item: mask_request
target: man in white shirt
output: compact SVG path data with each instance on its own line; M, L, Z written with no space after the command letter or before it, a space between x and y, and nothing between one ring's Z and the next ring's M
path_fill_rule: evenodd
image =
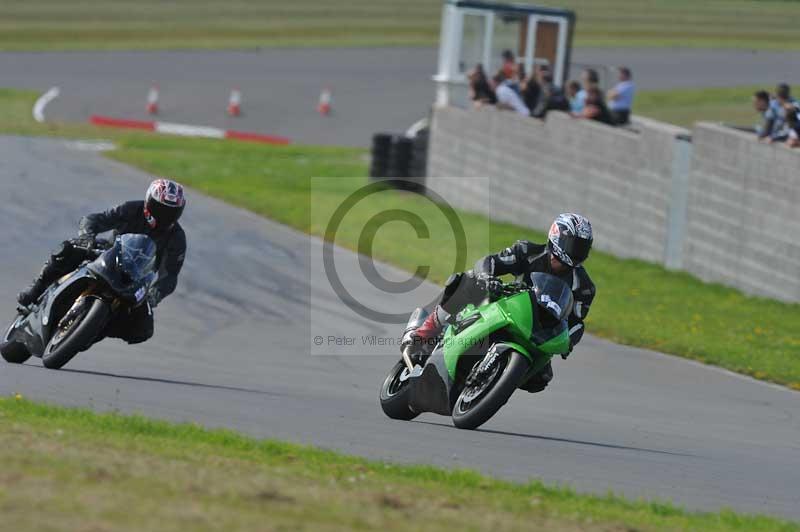
M618 83L607 93L608 107L616 124L621 125L629 123L632 106L635 92L635 88L630 69L626 67L619 67L618 72Z
M512 110L521 115L530 116L530 110L525 104L521 97L511 86L510 81L506 79L503 73L499 72L492 78L491 83L497 99L497 109L507 109Z

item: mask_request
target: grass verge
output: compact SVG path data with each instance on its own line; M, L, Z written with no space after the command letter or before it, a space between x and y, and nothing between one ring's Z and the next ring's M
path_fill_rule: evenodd
M586 326L590 332L620 343L653 349L705 362L800 390L800 306L746 296L731 288L702 282L685 273L667 271L662 267L636 260L624 260L596 251L586 265L599 290ZM0 91L0 131L19 133L112 138L120 148L108 156L156 174L172 176L196 189L315 235L323 235L328 215L356 188L366 183L366 157L364 149L292 146L276 147L202 139L176 138L68 125L39 125L29 119L29 109L35 99L34 92ZM429 240L420 240L406 225L391 222L378 231L372 252L375 257L412 271L420 264L429 264L432 280L442 282L453 272L454 253L449 230L432 234ZM376 196L374 201L363 202L346 217L337 236L337 244L358 250L358 239L368 219L379 211L400 206L418 213L423 220L436 220L437 209L418 195L394 192ZM543 233L508 224L490 222L486 218L468 213L460 214L467 235L472 236L467 265L489 251L499 250L520 238L543 242ZM310 177L327 177L312 188ZM26 111L20 116L13 109ZM309 210L313 193L313 209Z
M694 123L700 121L722 122L742 126L754 126L761 123L761 119L752 107L752 96L756 90L773 90L773 86L766 85L762 86L747 86L714 88L643 91L637 94L634 106L634 113L691 129Z
M716 513L688 513L669 504L626 501L620 497L579 495L568 489L545 486L537 482L518 484L492 479L468 470L446 470L428 466L398 466L352 457L310 447L272 441L259 441L225 430L207 430L191 424L173 424L136 417L41 405L18 398L0 398L0 508L4 529L22 532L34 530L158 530L162 531L249 530L482 530L621 531L701 530L708 531L795 531L798 524L760 516L747 516L727 511Z
M436 45L439 36L441 3L433 0L352 0L348 1L312 0L247 2L239 0L222 3L209 0L180 0L171 2L120 0L89 0L67 3L57 0L5 0L0 25L0 50L83 50L195 48L251 48L275 46L327 46ZM580 46L609 46L718 47L785 50L799 48L795 22L800 16L800 5L795 2L776 0L647 0L538 0L536 4L573 9L578 17L576 44Z

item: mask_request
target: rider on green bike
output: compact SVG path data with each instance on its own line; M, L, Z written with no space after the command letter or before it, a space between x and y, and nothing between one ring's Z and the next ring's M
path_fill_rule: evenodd
M530 284L530 274L536 272L549 273L565 281L572 289L574 305L568 319L570 342L570 352L584 334L584 322L595 294L595 287L582 264L588 257L593 241L592 227L588 219L578 214L564 213L557 217L550 228L547 244L538 244L521 240L498 253L486 256L478 261L473 270L452 275L447 282L439 303L419 328L407 331L403 337L402 348L410 344L413 346L413 355L418 357L428 355L437 343L448 320L470 303L478 304L488 292L495 290L496 277L507 274L515 275L520 283ZM552 366L548 363L540 372L529 379L521 388L532 393L542 391L553 378Z

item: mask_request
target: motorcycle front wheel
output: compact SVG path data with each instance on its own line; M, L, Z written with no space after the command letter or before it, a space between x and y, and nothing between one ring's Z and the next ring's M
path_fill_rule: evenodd
M474 366L466 380L466 384L457 399L453 409L452 416L453 422L456 427L464 429L475 429L490 419L508 400L517 388L530 366L530 362L528 358L513 350L508 350L501 353L491 351L478 362Z
M76 311L74 316L64 317L59 323L56 330L47 345L42 356L43 365L50 369L59 369L67 363L79 352L88 347L101 331L105 325L110 312L109 306L104 300L94 297L87 299L81 308Z
M403 359L397 362L387 376L380 390L380 402L382 410L389 418L401 420L411 420L419 415L409 408L410 392L410 381L401 379L405 372L409 372Z

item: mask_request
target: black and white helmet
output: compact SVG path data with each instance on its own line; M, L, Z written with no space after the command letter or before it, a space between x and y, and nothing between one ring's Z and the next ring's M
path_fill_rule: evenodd
M581 215L573 213L563 213L556 218L550 229L548 239L548 249L562 263L570 267L577 267L587 259L592 246L593 239L592 226L588 219Z

